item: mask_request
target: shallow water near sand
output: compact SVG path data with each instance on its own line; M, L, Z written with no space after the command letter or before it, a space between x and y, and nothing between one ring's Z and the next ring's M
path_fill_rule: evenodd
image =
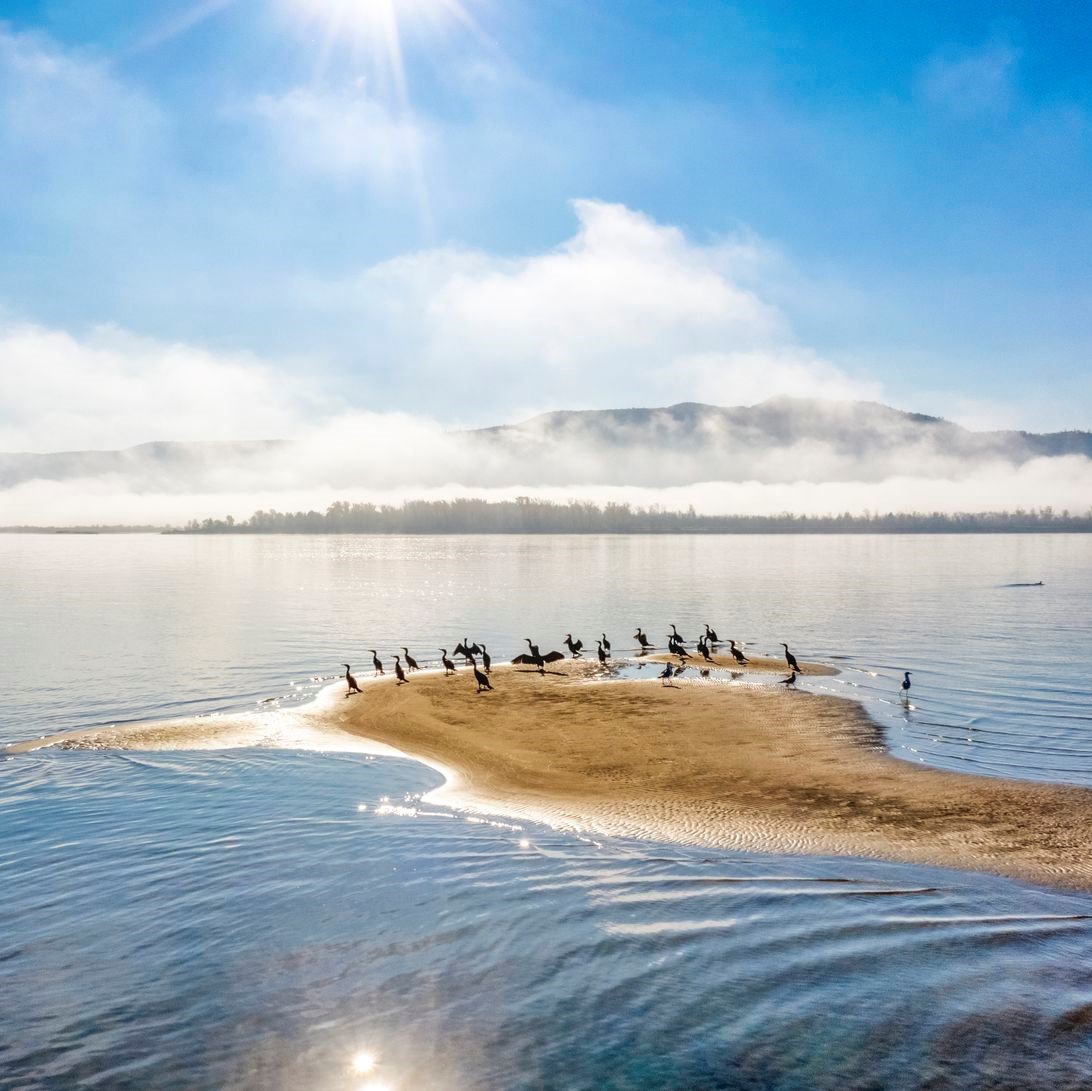
M637 623L660 645L671 621L692 638L705 622L768 655L785 639L800 657L835 663L843 673L801 685L863 700L900 758L950 768L1092 786L1092 539L1075 536L918 537L176 538L154 536L0 536L2 742L97 725L256 710L229 750L189 749L209 744L208 719L158 752L42 749L0 762L0 1086L338 1088L697 1087L746 1088L1089 1087L1092 1076L1092 897L955 872L863 861L720 853L630 840L604 840L420 803L441 778L419 764L292 732L292 715L348 658L363 677L374 646L388 659L405 643L422 663L467 634L507 659L526 635L555 648L571 630L593 655L604 628L616 654L632 655ZM908 706L897 689L903 669L915 672ZM364 1050L378 1062L369 1072L352 1070Z

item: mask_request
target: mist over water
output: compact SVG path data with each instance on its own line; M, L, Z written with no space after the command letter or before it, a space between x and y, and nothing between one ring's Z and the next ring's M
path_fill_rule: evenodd
M1090 785L1092 543L1084 536L913 537L177 538L0 536L4 742L89 725L251 711L259 727L222 751L36 751L0 763L0 1086L327 1088L625 1087L816 1088L1085 1088L1092 1080L1091 898L977 875L872 862L700 851L639 841L605 840L420 803L439 775L405 759L333 751L275 726L348 660L364 676L373 646L388 660L404 643L422 663L469 634L503 659L527 636L554 647L568 631L592 641L604 629L622 655L639 623L656 640L672 622L692 638L705 622L763 654L785 639L800 657L836 662L843 674L806 683L819 691L863 699L899 757L947 768ZM912 708L899 704L897 683L903 669L915 671ZM351 1071L361 1050L379 1061L370 1075Z

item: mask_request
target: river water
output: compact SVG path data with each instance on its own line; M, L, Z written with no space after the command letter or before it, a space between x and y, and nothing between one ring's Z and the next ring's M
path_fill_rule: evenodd
M707 622L762 655L787 640L799 657L834 661L843 673L808 685L865 702L898 757L947 768L1092 786L1092 538L1079 536L751 537L224 537L0 535L0 744L80 727L254 710L254 732L230 750L41 750L0 760L0 1087L420 1089L461 1088L1089 1088L1092 1078L1092 897L965 873L866 861L716 852L518 824L419 802L440 776L408 760L274 729L348 661L365 676L373 647L389 658L404 644L422 663L469 634L504 659L528 636L552 647L570 630L590 644L604 630L623 655L638 624L656 638L673 622L690 638ZM902 670L914 671L910 707L897 696Z

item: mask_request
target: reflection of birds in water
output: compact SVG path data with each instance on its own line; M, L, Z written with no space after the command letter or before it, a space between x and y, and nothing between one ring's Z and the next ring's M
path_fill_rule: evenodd
M801 669L796 658L789 650L787 644L782 643L782 645L785 650L785 657L787 665L791 668L792 671L801 671Z
M602 633L602 645L609 657L611 650L611 645L605 633Z
M417 661L410 655L407 648L402 648L407 667L411 671L417 671L419 668Z
M477 684L477 693L481 693L484 689L492 692L493 688L487 675L477 668L477 663L472 655L470 661L473 668L474 677Z
M671 663L667 663L659 676L662 685L669 685L674 672L674 670Z
M645 635L640 627L638 627L635 637L643 651L644 651L653 646L649 641L646 635Z
M793 670L788 678L780 680L779 684L796 687L795 686L797 675L795 670Z
M407 682L406 676L401 664L399 656L395 656L395 672L398 686Z
M441 661L445 671L445 675L453 674L456 670L454 662L448 657L447 649L440 649L441 653Z
M901 688L904 699L908 699L911 686L910 678L911 672L905 670L903 680L901 684Z
M347 697L353 693L360 693L361 691L353 675L350 673L351 669L350 664L344 664L346 669L345 674L345 678L348 689L345 696Z
M553 663L564 659L564 655L558 651L552 651L543 655L539 652L539 647L531 642L530 638L524 638L529 646L529 652L517 656L511 661L515 664L524 664L536 666L540 674L545 674L545 664Z
M705 634L706 642L714 645L720 642L717 633L706 622L705 627Z
M373 666L375 675L380 675L385 674L381 660L378 657L374 649L370 649L373 657Z
M582 640L573 640L571 633L566 636L564 643L569 649L573 658L577 658L582 657L582 650L583 644Z
M491 672L491 657L486 649L486 645L483 643L480 645L483 665L486 674Z
M742 651L737 648L735 639L730 639L730 650L733 657L738 664L746 664L748 660Z
M606 664L609 657L609 648L605 647L602 641L597 641L597 651L599 662L602 664Z
M680 665L675 668L674 675L676 678L680 677L687 668L685 665Z

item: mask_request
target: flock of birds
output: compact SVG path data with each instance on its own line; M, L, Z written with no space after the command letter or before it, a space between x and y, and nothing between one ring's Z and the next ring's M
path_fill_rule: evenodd
M678 663L667 662L659 677L663 686L667 686L687 668L687 661L695 658L687 649L687 645L693 643L696 652L705 663L717 663L710 652L724 643L713 628L705 624L703 633L694 641L688 640L679 633L675 624L671 624L671 631L667 636L667 651L678 659ZM455 646L452 655L463 658L466 665L472 668L478 694L493 690L490 678L492 660L486 645L465 638ZM524 638L529 650L514 657L511 663L531 667L544 676L547 666L566 658L564 652L553 650L544 653L530 638ZM420 670L419 664L406 647L401 647L402 654L394 656L393 668L398 686L408 682L407 674ZM790 674L778 683L793 688L799 673L805 673L786 643L782 642L785 661ZM584 642L568 632L563 642L573 659L583 659ZM603 632L596 642L599 662L605 666L611 657L611 642ZM737 665L744 666L750 662L735 639L728 639L729 652ZM640 648L639 656L657 648L639 626L634 636ZM351 665L345 663L346 697L362 692L351 672ZM440 662L446 676L456 673L456 665L446 649L440 648ZM375 650L371 649L374 677L387 674L383 662ZM905 672L901 687L904 697L909 698L910 672ZM701 671L707 676L708 668Z

